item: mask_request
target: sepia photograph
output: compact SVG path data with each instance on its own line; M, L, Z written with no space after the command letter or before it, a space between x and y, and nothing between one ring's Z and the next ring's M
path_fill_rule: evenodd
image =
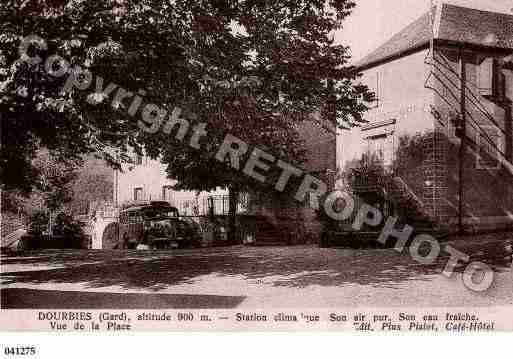
M0 330L67 332L75 331L269 330L334 330L368 332L478 333L513 330L513 0L1 0L0 5L0 187L1 193ZM5 355L33 355L30 347L1 347Z

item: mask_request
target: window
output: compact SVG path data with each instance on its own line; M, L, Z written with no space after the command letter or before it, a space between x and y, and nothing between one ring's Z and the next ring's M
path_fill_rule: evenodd
M143 218L147 218L168 217L178 217L178 211L175 209L171 207L155 207L151 206L153 207L145 208L142 212Z
M382 161L384 165L391 165L393 160L393 139L391 135L385 134L378 134L380 135L370 136L366 138L367 142L367 150L369 154L376 156Z
M497 127L488 126L486 127L482 127L477 131L476 138L477 149L476 164L476 169L500 169L501 165L501 153L502 149L500 131Z
M129 212L129 218L128 216L129 222L130 223L139 223L143 221L142 216L141 214L135 211L131 212Z
M492 97L498 100L502 100L505 95L505 76L502 72L501 66L498 60L494 58L485 58L479 66L478 73L478 84L479 92L484 96L488 97Z
M128 224L129 222L129 213L123 213L121 216L120 222L124 224Z
M143 200L143 188L141 187L137 187L139 188L134 188L134 201L138 201Z
M172 186L166 185L162 187L162 200L169 202L172 202L173 200L173 190Z
M368 143L368 151L372 154L376 154L379 158L383 160L385 155L386 135L380 135L378 136L374 136L367 139Z

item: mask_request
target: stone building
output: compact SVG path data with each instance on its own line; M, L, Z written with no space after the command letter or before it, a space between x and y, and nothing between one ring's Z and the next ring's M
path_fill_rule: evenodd
M357 64L357 70L363 74L362 81L376 93L376 101L365 117L368 123L359 128L341 133L337 140L337 164L343 169L365 154L373 153L379 157L390 172L403 165L397 161L416 154L418 160L407 162L407 167L394 179L403 186L401 193L417 198L421 211L429 216L435 224L454 227L460 224L466 229L480 229L510 226L513 222L513 136L511 110L513 95L513 68L511 58L513 51L513 16L451 5L442 3L408 26Z

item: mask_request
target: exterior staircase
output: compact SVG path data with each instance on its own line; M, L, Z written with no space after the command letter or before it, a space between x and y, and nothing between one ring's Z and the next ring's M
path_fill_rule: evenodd
M408 184L400 177L394 177L392 180L392 185L390 186L390 193L392 200L396 203L403 204L408 203L411 208L412 214L408 217L408 225L412 226L417 233L428 233L441 238L446 236L448 232L448 229L443 229L443 225L436 220L431 219L426 210L426 205L422 199L418 197ZM412 213L418 210L416 214Z
M426 204L421 197L416 194L414 190L410 187L402 177L398 176L384 176L377 178L372 178L369 182L361 181L355 189L361 193L380 192L386 200L386 204L381 209L385 218L392 216L397 216L403 221L414 228L416 232L425 233L431 233L435 235L443 232L438 224L430 218ZM370 229L374 232L380 232L381 227Z
M392 199L400 201L403 200L409 200L413 202L418 208L423 208L424 204L421 200L401 177L395 176L391 181L392 183L388 186Z

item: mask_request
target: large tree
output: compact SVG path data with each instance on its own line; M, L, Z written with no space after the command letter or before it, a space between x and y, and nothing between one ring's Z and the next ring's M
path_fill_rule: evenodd
M227 187L239 192L255 184L226 165L212 160L212 154L205 149L216 148L227 132L282 159L299 164L301 160L301 141L297 134L297 126L314 112L338 128L357 126L362 120L361 115L372 96L366 87L358 84L357 75L348 64L348 48L334 42L334 32L339 30L355 4L348 0L69 0L12 0L0 6L0 110L2 121L1 183L6 188L31 189L34 170L30 163L39 147L48 148L53 155L65 161L77 160L84 154L97 151L113 164L130 148L162 159L168 166L168 172L184 189L208 190L218 186ZM67 76L57 77L49 75L43 64L19 59L19 44L28 35L37 35L45 40L45 46L31 45L27 56L58 54L70 62L70 71L77 65L104 79L102 90L111 82L134 93L144 89L146 102L152 102L171 113L175 106L183 109L195 123L206 123L209 135L201 152L184 144L163 131L143 131L136 117L127 116L127 103L111 106L112 95L93 96L95 83L85 94L77 89L62 92Z

